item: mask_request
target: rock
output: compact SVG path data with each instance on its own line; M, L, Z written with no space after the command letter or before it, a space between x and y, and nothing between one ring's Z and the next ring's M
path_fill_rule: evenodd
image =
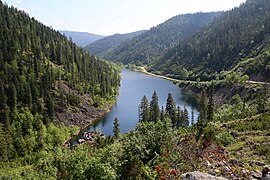
M211 165L211 164L207 159L206 162L207 167L210 167Z
M185 180L227 180L226 178L213 176L209 174L196 171L192 172L189 172L181 175L182 179Z
M263 162L257 161L254 163L258 166L264 166L267 165Z
M253 167L255 163L254 159L253 161L252 159L249 163L249 166Z
M252 171L250 175L252 176L252 178L256 179L260 179L261 175L261 173L257 171Z
M222 162L218 162L214 165L217 167L221 167L224 166L224 163Z
M244 169L243 168L242 172L244 176L249 176L247 175L251 173L247 170L245 169Z
M266 165L268 166L264 166L262 170L262 177L267 177L267 175L270 179L270 165Z
M232 171L226 166L223 167L223 172L228 173Z
M239 161L236 159L231 159L229 162L230 164L235 165L242 167L244 167L244 163Z
M84 143L86 141L83 139L79 139L78 142L80 144Z
M229 164L230 163L233 165L237 165L239 161L236 159L233 159L229 160Z
M218 173L219 175L220 171L219 169L215 169L214 171L217 175Z

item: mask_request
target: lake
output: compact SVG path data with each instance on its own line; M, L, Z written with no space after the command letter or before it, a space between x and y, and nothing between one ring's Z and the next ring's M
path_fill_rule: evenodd
M121 74L121 85L119 91L119 95L115 104L112 108L110 112L103 117L95 121L94 125L87 130L90 131L96 128L100 129L103 134L108 135L113 135L113 120L117 117L119 121L121 132L124 133L134 129L138 120L138 112L139 104L143 96L146 95L150 103L152 95L155 90L159 98L159 107L164 106L165 110L166 100L170 92L174 100L175 100L176 106L180 106L182 110L185 105L189 113L190 121L192 108L194 111L194 119L196 123L198 115L198 104L196 99L194 95L188 92L174 84L170 81L160 78L124 69Z

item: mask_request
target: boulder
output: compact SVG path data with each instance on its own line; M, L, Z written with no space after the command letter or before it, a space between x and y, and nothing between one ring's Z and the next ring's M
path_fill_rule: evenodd
M263 162L257 161L254 163L258 166L264 166L267 165Z
M189 172L181 175L182 179L185 180L227 180L227 179L222 177L218 177L205 173L197 171L193 171L195 172Z
M254 179L261 179L261 172L259 171L252 171L251 173L251 177Z
M270 166L268 165L266 166L264 166L262 170L262 177L268 177L270 180Z

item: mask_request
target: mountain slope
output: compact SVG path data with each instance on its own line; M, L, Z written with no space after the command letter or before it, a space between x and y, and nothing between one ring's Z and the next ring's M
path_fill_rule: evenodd
M88 44L85 48L87 51L95 55L102 57L117 47L122 43L130 39L139 35L144 32L145 32L143 29L142 31L138 31L130 33L124 34L117 34L110 36L104 38L92 43Z
M147 64L155 59L161 55L165 50L174 46L178 44L180 40L187 38L192 35L210 22L221 13L198 13L192 14L180 15L176 16L157 26L152 28L144 33L134 38L129 41L123 43L119 46L110 52L105 55L104 58L115 61L119 61L125 64L132 63L139 63Z
M85 32L68 31L59 30L59 32L60 32L66 36L67 38L71 37L74 43L75 42L78 46L83 47L97 40L104 38L105 36L93 34Z
M258 79L267 80L270 74L269 70L270 64L269 65L270 35L270 2L267 0L247 0L247 2L239 7L225 13L221 16L217 18L208 26L190 38L182 42L175 48L170 50L158 61L149 69L166 75L173 74L183 79L183 69L188 71L187 73L190 79L196 80L198 78L206 80L225 77L226 73L219 74L222 71L234 72L239 71L240 74L247 74L254 78L258 76L262 76Z
M67 122L59 120L58 115L67 112L65 119L73 125L86 125L91 118L92 111L103 111L97 107L99 102L112 100L118 94L119 78L118 70L111 65L90 55L58 32L42 24L33 18L31 18L24 12L5 5L0 1L0 106L0 137L4 137L4 141L0 146L0 162L10 161L19 157L31 156L32 153L37 153L45 148L61 145L61 141L67 136L60 133L55 124L57 118L59 124ZM58 128L66 129L64 134L69 134L67 127L62 125ZM49 142L46 136L56 140L58 142ZM75 119L76 114L85 115L82 117ZM58 133L58 138L52 137ZM78 120L82 124L76 124ZM45 130L50 127L52 130Z

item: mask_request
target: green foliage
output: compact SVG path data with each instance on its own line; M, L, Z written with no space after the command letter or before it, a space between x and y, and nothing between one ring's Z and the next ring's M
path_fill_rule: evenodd
M160 109L158 103L159 99L158 101L158 97L156 92L155 90L152 96L152 101L151 99L149 110L150 108L150 121L154 122L158 122L156 121L160 120Z
M85 49L89 52L94 54L100 57L103 57L111 51L116 48L120 45L139 35L144 32L143 29L142 31L132 32L134 33L121 34L117 34L110 36L105 37L101 39L87 45L84 49Z
M217 135L216 134L215 141L218 145L227 146L232 143L233 139L234 139L232 135L228 132L227 131L223 131L219 130L219 132Z
M155 122L142 122L138 123L136 129L135 133L132 133L132 132L127 135L124 147L125 152L129 152L133 155L135 155L139 154L141 159L145 162L151 159L156 155L154 154L159 154L161 153L163 148L167 145L169 139L172 135L173 131L172 132L171 124L170 120L167 119L163 122L159 121Z
M120 125L118 119L119 118L115 118L113 124L114 125L113 130L114 136L115 138L119 138L121 134Z
M257 114L258 113L257 108L257 104L252 102L243 102L239 95L235 95L232 99L236 102L232 105L225 104L221 107L216 110L216 112L213 117L215 121L219 121L224 122L234 119L239 119L247 117L251 117Z
M270 152L269 145L265 144L266 145L258 145L260 146L256 147L256 152L257 150L258 155L269 156L270 154Z
M235 83L242 86L250 77L259 74L262 79L267 79L269 76L269 45L269 37L270 17L269 13L270 9L270 3L266 0L250 0L243 4L239 7L223 13L206 26L193 35L189 38L181 40L178 46L169 49L159 58L152 64L149 70L156 72L161 72L161 74L182 79L186 79L195 81L198 79L205 81L209 80L226 79L227 83ZM187 71L188 76L187 79L184 75L183 70L179 70L179 67L184 67ZM221 72L229 72L225 74Z
M149 121L150 119L150 113L148 101L147 96L146 98L145 94L141 100L139 107L139 121Z
M239 131L246 131L265 130L269 131L270 127L270 114L268 111L268 113L261 115L260 116L251 118L241 122L242 123L235 124L237 123L233 123L229 125L230 128Z
M174 99L172 97L171 93L169 93L168 96L166 104L165 113L169 116L172 121L172 123L175 127L176 125L176 120L177 122L176 117L176 109Z
M177 45L181 40L186 39L194 34L204 27L207 24L213 20L217 16L221 13L196 13L194 14L178 15L151 29L142 33L141 34L121 43L115 43L115 38L119 37L120 39L121 35L114 35L89 45L90 46L85 48L91 50L100 55L104 58L109 60L116 61L126 64L133 63L137 65L148 64L156 59L164 53L168 49ZM184 67L181 70L183 77L186 77L188 73ZM114 44L110 48L106 48L112 43ZM174 51L170 53L174 54Z
M55 148L60 147L70 134L69 130L62 125L57 126L53 124L55 119L55 113L64 110L69 106L80 106L81 102L80 95L88 94L96 101L92 103L103 103L114 98L118 93L118 87L120 82L119 69L108 63L90 55L58 32L42 24L33 18L31 18L24 12L13 7L9 7L0 1L0 65L0 117L1 133L0 137L3 141L1 148L0 159L6 162L16 161L19 157L31 162L28 158L37 153L46 150L50 151ZM48 176L44 175L44 179L57 176L57 168L45 169L44 171L52 171ZM39 167L43 167L52 160L45 160L44 162L40 162ZM69 91L73 93L67 93Z

